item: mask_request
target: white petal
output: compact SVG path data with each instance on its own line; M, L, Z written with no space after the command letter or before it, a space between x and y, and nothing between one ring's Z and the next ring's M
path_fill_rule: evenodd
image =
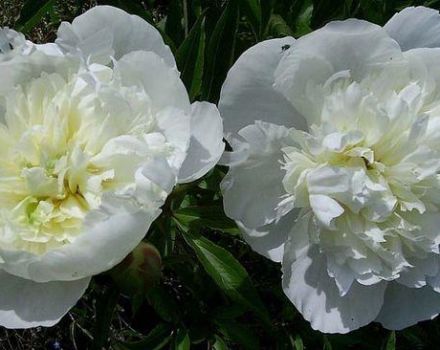
M243 128L239 133L249 145L249 157L243 162L230 168L221 185L223 194L225 213L230 217L240 222L248 228L257 228L271 223L277 218L282 217L278 207L283 200L282 196L286 194L282 184L284 172L281 168L281 161L283 156L281 149L288 132L287 128L266 123L257 123Z
M37 50L42 52L49 56L56 56L60 57L64 56L64 54L60 47L54 43L48 43L44 44L35 44L35 47Z
M224 150L222 119L215 105L205 102L194 102L191 107L191 138L186 158L179 174L179 183L185 183L193 181L205 175L219 160Z
M440 293L440 271L434 276L428 276L426 279L427 284L431 287L435 292Z
M21 33L15 31L6 27L0 28L0 62L8 60L12 58L17 55L25 55L31 52L33 47L33 44L25 39L25 36Z
M320 116L323 101L320 92L321 86L334 74L348 71L351 78L358 81L368 74L381 69L385 66L395 66L400 68L402 60L402 55L398 44L388 36L386 32L380 27L371 23L354 19L343 21L335 21L328 24L324 27L298 39L282 58L275 72L275 88L283 94L306 119L309 125L315 122Z
M421 6L419 7L408 7L393 16L386 24L384 28L392 38L398 42L403 52L414 48L429 48L440 47L440 16L438 10L436 10Z
M81 279L76 281L39 283L17 277L0 270L0 325L9 328L28 328L40 326L51 326L55 324L71 309L84 293L90 283L90 278Z
M400 330L415 324L420 321L432 319L440 313L440 294L433 291L430 287L426 286L421 288L409 288L397 283L389 283L385 293L384 303L381 311L376 320L382 324L385 328L395 330Z
M440 67L436 64L440 59L440 48L417 48L409 50L404 53L405 58L409 60L409 64L411 68L411 76L413 80L420 82L422 88L422 92L424 96L425 104L429 104L431 102L435 102L438 98L438 93L440 85ZM434 110L428 110L425 112L429 115L437 115L436 107ZM429 124L437 122L439 121L430 119Z
M346 265L341 265L336 262L333 256L327 256L327 270L330 277L334 278L336 284L338 288L340 296L345 296L349 291L355 279L354 272Z
M10 60L2 62L0 62L0 75L1 79L0 90L0 96L9 93L13 88L30 80L39 77L43 71L49 74L56 72L64 76L67 71L76 69L79 63L76 59L72 58L49 56L42 52L37 50L28 55L17 56Z
M140 50L153 52L163 58L167 65L174 67L175 63L173 56L169 47L165 45L160 34L154 27L138 16L128 14L124 11L114 7L108 6L96 6L85 13L75 18L72 24L64 22L60 25L56 42L61 48L67 52L74 53L79 53L87 59L90 55L92 62L108 63L111 56L118 59L131 52Z
M284 291L306 320L310 321L312 328L325 333L345 333L359 328L373 321L378 314L382 305L385 288L384 282L370 286L363 286L354 281L348 293L341 298L335 282L327 273L327 265L325 255L320 254L317 247L312 247L307 255L304 255L294 262L288 252L290 247L286 244L283 265L283 287Z
M157 203L147 211L139 209L139 204L107 195L103 200L104 202L99 209L91 212L86 218L83 229L84 232L71 243L58 249L52 250L43 255L36 255L23 251L7 251L0 249L0 254L6 262L0 266L9 273L39 282L44 282L61 280L70 281L94 275L110 269L121 261L130 251L134 249L144 236L153 220L160 214L159 206L164 203Z
M274 39L261 42L244 52L229 71L222 88L219 104L219 109L224 120L224 127L226 132L236 132L245 126L259 120L289 127L293 126L300 129L305 128L305 122L283 95L273 89L274 73L277 66L286 49L292 45L295 40L289 36L281 39Z
M175 108L167 107L158 113L156 117L158 122L158 126L166 138L167 141L175 147L172 158L169 161L172 167L175 169L177 173L185 159L190 142L191 132L191 123L190 116L183 110Z
M298 211L292 211L292 212L284 216L278 221L265 226L254 229L247 228L240 222L236 222L243 233L243 236L247 243L251 246L253 250L275 262L281 262L283 258L285 241L287 240L288 234L294 226Z
M328 196L324 195L310 195L309 198L311 207L316 217L320 222L323 225L327 227L331 227L333 219L337 218L344 213L344 208L335 200Z
M162 58L153 52L136 51L128 54L121 58L122 59L116 63L115 72L120 78L124 86L140 86L144 88L152 102L153 108L159 110L165 108L174 107L180 109L188 113L190 112L190 105L188 95L177 70L168 66Z
M407 268L400 273L400 277L395 281L401 284L411 288L419 288L425 286L429 280L430 281L432 276L436 276L439 271L439 258L437 254L431 254L424 258L418 258L408 259L410 264L414 267Z

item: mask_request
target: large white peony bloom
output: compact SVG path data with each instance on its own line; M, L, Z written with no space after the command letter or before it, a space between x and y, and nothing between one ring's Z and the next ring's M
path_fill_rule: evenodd
M152 222L161 212L160 208L176 183L191 181L203 175L217 162L223 151L221 119L215 107L207 103L190 104L186 90L181 81L171 52L153 27L141 19L111 7L96 7L78 18L71 24L63 23L59 30L57 44L35 45L25 41L23 36L8 29L0 30L0 324L11 329L53 325L75 304L87 287L91 276L111 268L125 257L141 240Z
M313 328L327 333L345 333L377 320L388 329L400 329L440 314L440 68L440 17L437 11L419 7L408 8L397 14L383 28L367 22L353 19L332 23L296 41L292 38L274 39L260 43L243 54L230 71L223 87L219 107L234 151L228 155L229 171L222 184L226 213L237 222L253 249L275 261L282 261L284 292Z

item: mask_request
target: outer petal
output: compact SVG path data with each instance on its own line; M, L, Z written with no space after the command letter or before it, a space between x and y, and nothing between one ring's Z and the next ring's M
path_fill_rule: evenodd
M384 27L390 36L398 42L403 52L404 51L415 48L429 48L440 47L440 16L438 11L436 10L420 6L421 7L408 7L393 16Z
M121 261L142 240L153 220L161 213L159 208L163 203L165 198L159 203L155 204L148 210L139 210L139 203L131 203L127 200L112 198L107 198L99 210L91 212L86 218L83 229L83 233L71 243L59 249L49 251L44 255L40 256L25 252L10 251L0 250L0 254L6 262L0 265L3 269L12 274L39 282L58 281L63 280L67 281L76 280L103 272L111 268Z
M409 50L404 53L405 58L408 59L411 71L411 77L414 81L418 81L422 85L425 104L429 104L431 102L436 102L439 96L440 78L440 67L438 67L437 63L440 59L440 48L418 48ZM438 112L438 108L431 110L429 109L425 112L429 115L436 115ZM431 125L434 120L430 120Z
M162 57L168 65L174 67L175 63L173 56L169 47L165 45L159 32L151 25L139 17L134 15L130 15L124 11L110 6L96 6L80 16L76 17L72 24L64 22L60 25L56 42L64 51L71 53L79 53L87 59L90 55L92 61L97 61L101 63L108 63L111 56L118 59L130 52L140 50L147 51L151 51Z
M404 270L400 273L400 277L396 281L396 282L408 287L413 288L419 288L424 286L431 281L438 275L439 271L439 262L440 260L438 254L431 254L423 258L414 258L409 260L412 267Z
M187 155L188 146L190 142L191 125L190 116L185 111L175 108L166 108L157 114L158 125L168 142L175 147L173 155L169 161L177 175Z
M185 88L181 80L177 69L168 66L162 58L153 52L135 51L124 56L118 61L114 72L119 75L123 86L139 85L143 87L152 101L153 108L157 110L172 107L180 109L189 114L190 110L190 105L188 96Z
M395 330L399 330L415 324L420 321L432 319L440 313L440 295L427 286L420 288L410 288L394 282L388 284L385 294L384 304L381 311L376 320L386 328Z
M0 325L9 328L28 328L40 326L51 326L57 323L74 305L83 294L90 282L90 278L83 279L69 282L57 282L39 283L13 276L3 271L0 271Z
M190 143L191 131L191 121L190 119L191 107L186 89L181 81L178 70L169 66L159 56L152 52L136 51L128 54L118 61L115 68L115 74L120 80L123 86L141 86L148 96L151 103L151 111L156 114L159 126L170 143L179 150L172 164L175 168L180 169L185 158L188 147Z
M347 294L341 297L335 282L327 273L326 256L319 253L317 246L311 248L307 254L294 261L289 253L289 243L285 248L285 253L283 263L283 287L284 291L306 320L310 321L313 328L325 333L345 333L359 328L373 321L378 314L383 303L383 297L386 284L382 282L371 286L364 286L354 282Z
M307 120L310 125L320 116L322 103L320 91L325 82L336 73L340 74L344 73L356 81L360 80L367 74L379 71L386 65L389 70L392 65L401 70L402 54L397 43L389 37L383 28L365 21L349 19L348 20L331 22L324 27L297 40L294 44L282 58L275 72L275 88L282 93Z
M2 62L0 59L0 75L1 79L0 90L0 96L9 93L12 89L18 85L40 76L43 71L49 74L56 72L64 76L68 71L77 69L79 65L79 61L75 58L57 57L49 56L41 51L35 50L33 52L27 55L17 55L10 59Z
M282 154L281 149L288 133L287 129L281 126L260 122L243 128L239 133L248 145L248 156L246 160L237 165L231 167L221 185L223 194L225 213L230 217L240 222L248 228L257 228L269 224L286 213L279 206L283 200L282 196L286 193L281 182L285 174L281 167Z
M224 127L226 132L236 132L245 126L251 124L256 120L264 121L288 127L305 128L305 122L283 95L273 89L274 77L275 70L285 51L296 41L291 36L280 39L273 39L259 43L243 53L234 65L229 71L221 92L219 104L219 109L224 119Z
M219 160L224 150L225 146L223 139L223 129L221 117L215 105L205 102L194 102L191 107L191 138L189 148L187 152L187 156L183 164L179 174L179 183L185 183L193 181L205 175Z
M33 51L33 44L25 39L24 35L6 27L4 28L0 28L0 62L8 60L18 55L27 55Z
M296 218L298 214L298 211L293 211L284 216L279 220L268 225L254 229L247 228L240 222L236 222L243 233L243 236L247 243L251 246L253 250L275 262L282 262L284 251L284 246L287 239L288 235L295 223Z

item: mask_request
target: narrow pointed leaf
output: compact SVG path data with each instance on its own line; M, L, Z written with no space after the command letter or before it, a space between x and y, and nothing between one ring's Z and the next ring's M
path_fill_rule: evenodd
M188 232L185 232L184 238L194 251L205 270L226 295L236 302L241 304L252 310L264 320L268 325L270 323L267 311L251 281L247 272L241 264L227 251L201 235Z
M180 70L182 79L189 92L190 99L193 100L198 95L199 95L202 84L202 80L204 67L205 49L205 42L206 38L204 26L205 20L205 16L203 13L197 20L190 32L179 48L176 55L176 59L179 70Z
M238 1L229 1L226 6L220 18L215 26L209 41L206 52L206 67L203 82L203 90L202 99L214 102L218 100L221 87L225 79L226 75L234 60L235 44L238 25L239 10Z

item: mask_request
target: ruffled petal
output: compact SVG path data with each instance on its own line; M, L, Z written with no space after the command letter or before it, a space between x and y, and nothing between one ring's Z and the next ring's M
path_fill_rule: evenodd
M206 174L209 170L215 166L224 151L225 145L223 141L223 129L221 117L215 105L205 102L196 102L192 104L191 115L191 139L186 158L179 173L179 183L187 183L195 180Z
M393 16L386 24L384 28L392 38L398 42L402 50L405 51L415 48L429 48L440 47L440 15L438 11L430 8L419 6L421 7L408 7Z
M139 203L108 195L103 198L103 203L100 208L88 214L83 225L83 233L71 243L58 249L51 250L43 255L37 255L24 251L7 251L0 248L0 255L5 261L0 267L12 274L38 282L58 281L63 280L67 281L79 279L98 274L111 268L120 262L143 238L152 222L160 213L160 207L166 199L166 195L152 203L148 210L139 208ZM144 188L148 186L153 187L151 180L148 184L141 184ZM164 179L164 186L168 186L168 179ZM142 174L145 181L148 172ZM156 187L150 190L156 192Z
M64 51L74 54L79 54L92 62L109 63L111 57L118 59L131 52L140 50L153 52L159 56L171 67L175 67L175 62L171 51L167 45L165 45L160 33L150 24L138 16L129 14L124 11L114 7L108 6L96 6L83 14L75 18L72 24L64 22L60 25L56 42Z
M412 267L407 268L400 273L400 277L396 281L396 282L408 287L413 288L420 288L426 285L428 281L432 279L432 277L437 275L439 271L439 256L435 254L431 254L426 257L422 258L415 258L408 260Z
M78 280L66 282L58 282L38 283L17 277L0 270L0 325L5 327L14 329L21 328L28 328L40 326L52 326L58 322L75 304L83 294L89 285L90 278L86 278Z
M309 125L319 121L323 101L322 87L330 77L334 79L348 76L357 82L369 74L380 71L383 67L401 69L403 58L399 45L389 37L383 28L368 22L354 19L331 22L324 27L297 40L282 58L275 72L275 88L283 94L306 119Z
M126 55L119 60L115 68L115 74L118 75L123 86L141 86L146 92L151 100L154 109L158 110L172 107L180 109L189 114L190 112L190 105L188 95L179 75L177 69L168 66L164 60L154 52L134 51Z
M325 333L346 333L359 328L373 321L377 316L382 306L386 284L383 282L369 286L363 286L354 281L349 291L344 296L340 296L340 292L333 278L329 277L327 270L327 264L325 255L321 254L316 246L312 247L307 254L302 256L297 260L292 260L292 256L289 254L290 246L286 244L283 265L283 288L285 293L301 313L306 320L310 321L312 328Z
M409 288L398 283L393 282L388 284L385 294L384 303L376 321L381 323L385 328L395 330L400 330L415 324L420 321L432 319L440 313L440 294L433 291L431 287L426 286L421 288Z
M245 126L259 120L288 127L305 128L305 121L295 110L289 101L280 93L273 88L275 69L288 48L296 41L291 36L280 39L272 39L259 43L243 53L229 71L222 88L219 104L219 109L224 119L224 126L225 132L236 132Z
M28 82L32 79L39 77L43 72L50 74L55 72L64 76L70 71L77 69L79 66L79 61L74 58L60 57L48 55L41 51L35 50L27 55L18 55L11 59L6 61L0 62L0 75L1 79L0 90L0 96L10 93L13 88L24 83Z
M286 213L290 210L282 205L283 197L286 193L281 182L284 176L281 164L283 157L281 149L289 131L284 127L266 123L258 122L242 129L239 133L248 147L247 159L236 165L231 167L221 185L224 201L225 213L230 217L240 222L248 228L257 228L269 224Z
M247 243L251 246L253 250L275 262L282 262L284 251L284 246L287 239L288 235L295 223L295 221L298 215L298 211L292 211L284 216L278 221L272 223L255 229L248 228L240 222L237 223L243 234L243 236Z

